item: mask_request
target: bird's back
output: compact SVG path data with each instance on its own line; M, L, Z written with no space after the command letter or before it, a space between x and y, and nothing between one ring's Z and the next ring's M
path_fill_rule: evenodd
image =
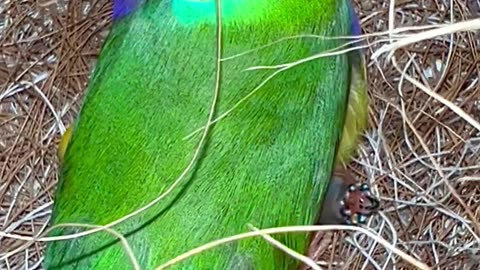
M213 97L216 67L216 25L209 8L195 18L187 15L189 6L181 6L187 1L146 1L134 11L127 12L117 19L105 43L63 163L63 170L55 201L53 224L69 222L105 225L139 208L165 192L188 165L198 144L202 131L186 139L184 138L205 124ZM143 269L151 269L184 252L213 240L249 230L248 223L261 228L278 226L312 224L319 210L322 197L331 172L336 147L342 127L348 84L349 69L345 55L319 59L298 65L279 73L212 127L198 162L171 194L154 207L114 228L125 234ZM280 13L285 4L258 10L247 16L236 13L233 1L224 0L223 49L224 58L256 48L285 37L301 34L346 35L349 29L347 5L342 1L282 1L292 6L289 12ZM246 71L250 66L286 64L338 46L338 41L306 38L283 41L222 62L221 84L216 117L232 108L272 74L275 70ZM129 261L117 239L105 232L73 240L49 243L45 261L47 269L127 269ZM291 269L296 263L259 237L229 244L193 257L178 265L178 269ZM276 235L277 240L300 252L304 252L308 234ZM81 229L56 230L55 234L76 232ZM298 17L302 8L307 8L304 17ZM271 0L263 0L258 3L275 2Z

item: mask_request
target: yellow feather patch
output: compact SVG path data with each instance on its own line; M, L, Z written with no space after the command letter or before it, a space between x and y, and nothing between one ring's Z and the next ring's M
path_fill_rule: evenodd
M59 144L58 155L60 160L63 161L64 156L68 145L70 141L72 133L72 128L71 126L67 128L65 132L62 136Z
M353 155L357 148L360 137L367 127L368 121L368 100L366 80L366 69L362 59L361 69L357 66L352 66L352 73L349 96L343 131L336 158L335 166L339 166L344 165L351 161Z

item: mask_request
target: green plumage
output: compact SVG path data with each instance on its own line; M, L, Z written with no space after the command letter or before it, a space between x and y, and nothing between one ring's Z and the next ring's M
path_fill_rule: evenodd
M190 161L200 138L201 132L187 140L183 138L205 124L212 100L215 82L216 28L212 1L204 3L208 8L197 7L200 15L191 17L181 1L153 1L144 2L135 12L115 22L105 43L66 154L56 197L52 224L71 222L105 225L139 208L162 194L178 177ZM322 58L293 67L279 74L212 128L199 162L175 190L156 206L114 228L126 236L143 269L153 269L176 256L210 241L248 231L248 223L260 228L293 225L313 224L320 210L321 202L331 174L336 149L341 133L349 86L350 66L346 55ZM350 34L350 21L347 0L247 0L241 1L223 0L223 56L227 57L264 45L284 37L302 34L334 36ZM283 41L272 46L223 62L220 94L216 111L216 117L232 107L268 77L275 70L244 71L251 66L274 65L295 61L338 46L341 41L305 38ZM129 269L130 263L118 241L106 232L77 239L49 243L44 263L47 269ZM250 269L269 270L294 269L298 263L273 247L261 238L251 238L210 250L185 261L171 269ZM308 233L274 235L278 240L302 254L308 242ZM77 232L85 229L58 229L52 235Z

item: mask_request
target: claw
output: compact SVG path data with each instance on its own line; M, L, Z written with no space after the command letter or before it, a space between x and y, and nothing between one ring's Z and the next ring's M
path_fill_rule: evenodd
M343 200L346 208L341 212L344 216L348 223L356 225L357 224L365 224L368 217L378 211L380 205L378 200L374 197L370 191L370 187L366 183L361 184L357 183L355 184L351 184L348 189Z

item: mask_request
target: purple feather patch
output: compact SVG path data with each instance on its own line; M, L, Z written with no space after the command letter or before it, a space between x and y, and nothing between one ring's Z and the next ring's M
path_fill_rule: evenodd
M130 14L134 11L139 7L142 0L114 0L113 7L113 19L116 20L120 19Z
M361 28L358 16L357 15L353 6L353 3L350 2L349 4L350 14L352 22L352 34L355 36L359 36L363 33L361 33Z

